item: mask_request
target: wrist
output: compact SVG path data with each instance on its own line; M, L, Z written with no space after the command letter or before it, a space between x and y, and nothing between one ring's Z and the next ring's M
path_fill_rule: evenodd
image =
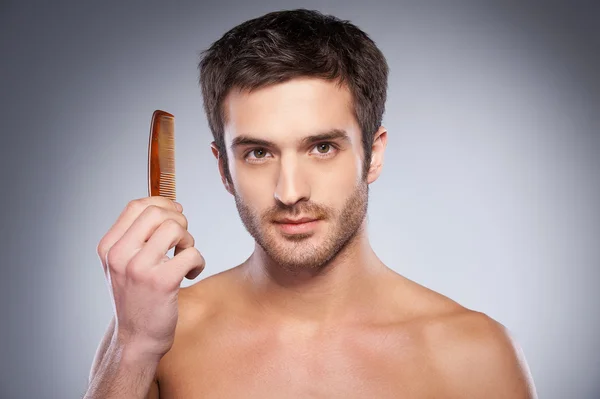
M122 345L119 349L121 352L121 358L124 364L128 366L141 366L154 367L158 366L163 354L153 352L141 346L131 343L126 345Z
M159 350L155 346L147 344L138 340L127 340L114 334L112 345L114 349L123 363L134 366L141 365L157 365L166 352Z

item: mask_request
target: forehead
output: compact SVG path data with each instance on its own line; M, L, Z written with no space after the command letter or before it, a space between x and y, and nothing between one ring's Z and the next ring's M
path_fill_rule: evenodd
M232 90L223 103L225 114L225 142L229 145L234 138L240 135L247 135L284 144L289 140L295 142L302 137L320 132L337 129L346 131L354 142L359 131L353 110L352 95L345 85L340 85L336 82L313 78L297 78L286 82L272 85L251 91Z

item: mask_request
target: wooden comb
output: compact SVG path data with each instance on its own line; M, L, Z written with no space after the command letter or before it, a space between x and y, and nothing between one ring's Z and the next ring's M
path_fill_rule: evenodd
M149 196L161 196L166 197L174 201L176 200L175 179L175 153L174 138L175 128L174 124L175 120L173 115L167 112L160 110L155 110L152 116L150 132L148 155L148 184Z

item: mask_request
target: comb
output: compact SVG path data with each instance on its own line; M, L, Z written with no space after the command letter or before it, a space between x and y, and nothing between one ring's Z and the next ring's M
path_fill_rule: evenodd
M149 196L161 196L166 197L174 201L176 200L175 180L174 131L174 116L167 112L160 110L155 110L152 116L148 152L148 184Z

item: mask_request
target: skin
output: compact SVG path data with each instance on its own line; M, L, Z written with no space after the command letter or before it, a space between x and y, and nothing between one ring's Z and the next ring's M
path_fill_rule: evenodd
M373 158L365 180L361 179L363 152L360 129L352 111L350 92L343 86L317 79L301 78L250 92L232 91L226 99L225 138L232 182L227 182L218 150L212 145L225 189L233 196L243 224L256 242L254 251L244 263L179 291L179 316L173 348L161 359L149 397L172 398L439 398L536 398L533 382L522 352L503 326L486 315L471 310L394 272L377 257L369 243L366 225L368 186L379 178L383 164L388 132L380 126L372 144ZM273 222L274 218L308 216L322 218L306 235L287 235ZM302 138L334 129L343 130L349 138L300 144ZM232 148L231 144L242 136L270 141L271 146L244 145Z

